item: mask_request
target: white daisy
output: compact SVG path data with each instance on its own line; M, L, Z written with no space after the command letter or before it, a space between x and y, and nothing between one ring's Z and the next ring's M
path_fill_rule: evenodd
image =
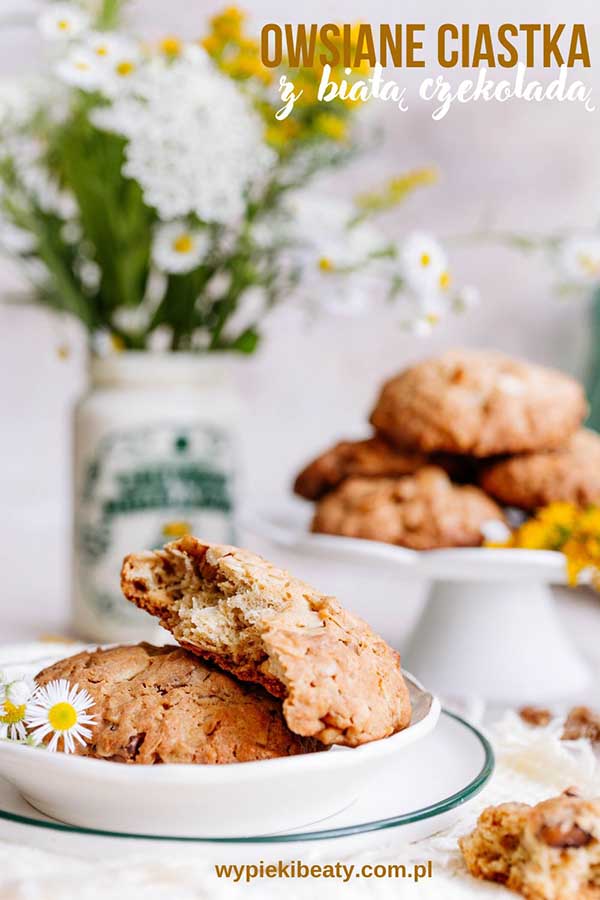
M105 32L93 32L87 36L84 46L91 53L101 62L108 63L115 60L123 46L123 40L115 35Z
M102 65L98 57L90 50L84 47L76 47L57 66L56 70L59 78L67 84L85 91L92 91L101 90L105 85L107 80L106 69Z
M567 280L576 284L586 285L600 282L600 237L574 237L564 242L559 257L559 266Z
M417 293L434 293L447 291L450 283L450 279L445 251L436 239L424 232L413 232L405 239L400 250L400 258L402 269L402 275L407 285Z
M142 61L142 54L139 45L133 41L123 37L113 37L112 40L103 40L96 38L91 45L91 50L99 61L106 72L106 80L104 86L104 92L112 98L117 98L123 91L128 89L139 71Z
M210 242L206 233L198 229L191 228L184 222L171 222L160 227L157 231L154 242L153 251L153 258L158 268L166 273L182 274L193 270L201 263L209 250Z
M75 740L83 746L92 737L91 728L85 727L95 723L96 717L88 715L87 710L95 704L87 690L79 690L77 685L71 686L67 680L61 679L50 682L45 686L36 688L27 712L27 725L31 730L31 736L36 744L48 736L53 735L47 746L50 751L56 751L62 737L64 753L72 753L75 749Z
M0 684L0 738L12 740L25 740L27 736L26 721L28 710L28 703L32 694L32 686L24 679L18 679L11 682Z
M40 16L38 20L38 28L44 37L51 40L70 40L80 35L90 27L90 17L80 6L70 3L60 2L49 5Z

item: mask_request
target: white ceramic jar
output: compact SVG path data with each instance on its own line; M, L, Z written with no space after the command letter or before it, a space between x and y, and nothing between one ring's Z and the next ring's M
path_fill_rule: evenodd
M237 394L229 376L227 358L183 353L163 354L134 352L90 359L90 388L75 407L74 428L73 625L81 638L105 642L155 640L165 635L150 616L136 609L120 595L119 576L124 554L155 548L188 532L216 541L235 542L233 522L236 490L236 444Z

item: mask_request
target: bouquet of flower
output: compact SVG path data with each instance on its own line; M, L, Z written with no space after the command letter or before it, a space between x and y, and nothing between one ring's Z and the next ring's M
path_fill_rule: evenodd
M304 91L291 117L277 121L279 73L262 66L257 41L244 32L244 15L233 7L212 19L208 35L194 43L168 37L150 47L132 38L122 26L123 0L82 0L78 3L47 2L37 24L48 46L49 72L40 83L0 84L0 248L21 260L40 303L81 320L96 347L253 351L260 337L259 328L269 310L285 297L296 296L306 303L322 297L339 312L354 312L373 302L394 300L402 324L426 333L447 310L463 308L474 300L473 289L457 290L451 280L445 251L431 235L411 234L400 244L387 238L370 222L434 176L429 168L394 179L381 190L340 203L310 192L316 174L342 164L361 148L352 127L361 105L337 100L325 105L316 98L320 72L304 70L294 72L295 87Z

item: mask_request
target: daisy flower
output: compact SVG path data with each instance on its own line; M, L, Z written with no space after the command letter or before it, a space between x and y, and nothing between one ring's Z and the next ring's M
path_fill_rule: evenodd
M138 72L142 59L142 55L139 45L133 41L122 37L118 37L109 42L105 40L101 42L95 41L93 52L107 67L107 81L105 87L106 93L115 98ZM104 49L105 57L101 56Z
M401 247L400 256L403 277L407 285L417 293L433 293L444 292L450 287L450 275L448 271L446 255L442 247L432 236L422 232L413 232L406 239Z
M59 78L67 84L85 91L95 91L101 89L107 80L105 68L103 67L99 58L93 51L85 47L77 47L70 52L65 59L58 64L56 70Z
M576 284L586 285L600 282L600 237L573 237L563 244L559 260L559 265L567 280Z
M191 271L197 267L205 257L208 251L210 244L209 238L203 231L189 227L183 222L173 222L161 226L156 233L153 250L153 258L158 268L167 273L182 274Z
M47 748L53 752L58 750L58 745L62 737L64 753L71 753L75 751L75 740L83 746L91 737L91 729L85 726L93 725L97 719L86 711L95 704L87 690L78 690L78 685L72 686L64 679L59 679L37 688L33 696L27 712L27 724L34 742L38 743L48 736L52 735Z
M43 37L52 40L70 40L82 34L90 26L90 17L81 7L70 3L58 2L50 5L40 16L38 20L38 27Z
M28 708L28 702L32 694L32 687L23 679L18 679L9 683L0 684L0 738L12 740L25 740L27 736L26 723Z

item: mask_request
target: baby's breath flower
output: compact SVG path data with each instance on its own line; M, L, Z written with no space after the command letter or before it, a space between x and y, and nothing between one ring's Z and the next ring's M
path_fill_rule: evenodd
M203 221L230 224L240 221L245 208L247 189L265 176L274 158L262 140L262 123L236 85L213 69L207 56L201 49L187 47L180 57L171 62L157 58L142 68L130 91L107 108L95 111L94 122L98 127L122 134L127 137L125 175L140 182L147 204L156 208L161 219L167 221L193 214Z

